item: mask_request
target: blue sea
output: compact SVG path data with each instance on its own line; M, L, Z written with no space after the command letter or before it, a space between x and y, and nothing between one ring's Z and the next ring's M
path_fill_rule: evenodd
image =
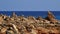
M0 14L4 14L5 15L6 13L7 16L11 16L13 12L14 12L19 16L23 15L26 16L32 16L36 17L40 16L44 18L48 15L48 11L4 11L0 11ZM51 11L54 15L56 18L56 19L60 20L60 11Z

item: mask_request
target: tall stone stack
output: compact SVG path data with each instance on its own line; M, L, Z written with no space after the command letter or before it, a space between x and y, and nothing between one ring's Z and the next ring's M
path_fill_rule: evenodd
M48 12L48 16L45 18L48 20L52 23L57 23L59 21L56 20L54 15L49 11Z
M14 11L12 14L12 17L17 17L16 13Z

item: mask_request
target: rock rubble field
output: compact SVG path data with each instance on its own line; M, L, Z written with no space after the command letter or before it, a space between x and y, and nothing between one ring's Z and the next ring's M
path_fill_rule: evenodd
M49 11L48 10L48 15L44 18L43 18L40 16L39 16L36 18L32 16L26 16L28 17L22 16L18 16L13 12L12 16L8 16L6 15L0 14L0 34L60 34L60 22L59 24L60 21L54 18L57 18Z

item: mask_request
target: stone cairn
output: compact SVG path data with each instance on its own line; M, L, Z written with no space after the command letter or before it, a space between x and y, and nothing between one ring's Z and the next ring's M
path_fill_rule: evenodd
M6 15L0 14L0 34L60 34L60 26L59 28L60 25L58 24L59 22L56 18L55 20L55 16L49 11L48 10L48 14L46 18L43 18L40 16L36 18L32 16L25 17L23 16L18 16L13 12L12 16L8 16Z

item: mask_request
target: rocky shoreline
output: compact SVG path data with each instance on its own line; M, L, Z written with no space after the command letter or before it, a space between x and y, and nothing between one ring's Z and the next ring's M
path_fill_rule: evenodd
M48 14L46 18L42 18L41 16L38 16L38 18L36 18L32 16L24 17L24 15L20 16L18 16L14 13L13 12L12 16L8 16L1 14L0 15L0 34L60 34L60 22L59 24L60 21L54 18L57 18L49 11L48 10Z

